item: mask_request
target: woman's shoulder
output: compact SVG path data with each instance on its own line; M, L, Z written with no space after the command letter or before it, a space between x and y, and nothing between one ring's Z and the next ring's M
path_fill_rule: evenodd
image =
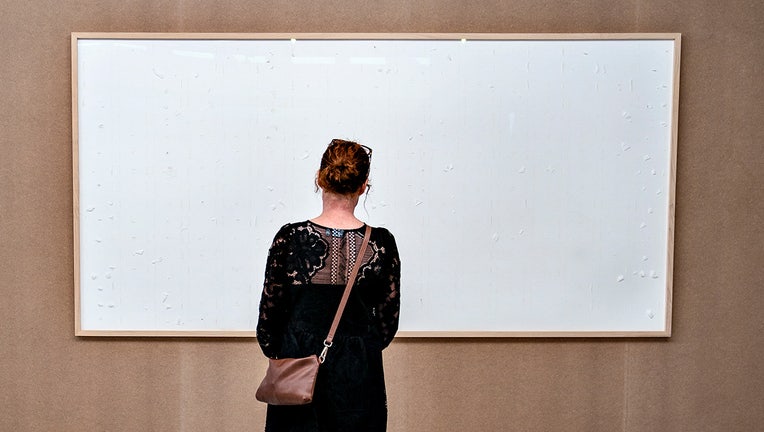
M395 238L391 231L387 228L383 227L372 227L372 231L371 238L374 239L389 242L395 243Z
M307 221L303 221L299 222L290 222L285 224L279 228L275 236L278 239L287 239L293 236L298 232L305 229L309 225Z
M283 225L279 230L280 232L283 231L292 231L301 227L303 227L308 225L308 221L300 221L298 222L290 222Z

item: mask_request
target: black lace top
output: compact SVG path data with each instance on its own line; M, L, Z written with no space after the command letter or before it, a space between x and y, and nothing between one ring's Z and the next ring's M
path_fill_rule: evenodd
M357 257L366 226L351 230L332 229L307 221L284 225L276 235L270 249L265 272L265 282L260 304L260 313L257 328L258 341L265 355L272 358L310 355L315 347L285 347L284 339L297 340L284 334L306 331L319 340L326 336L350 272L358 258L362 261L357 280L339 326L335 340L344 336L362 336L366 344L381 350L391 342L398 328L400 301L399 297L400 263L394 236L384 228L373 228L368 247L363 257Z

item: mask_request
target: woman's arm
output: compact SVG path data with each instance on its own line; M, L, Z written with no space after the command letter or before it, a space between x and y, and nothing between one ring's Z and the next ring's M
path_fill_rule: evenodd
M385 230L386 237L383 244L384 255L383 260L384 264L382 276L383 291L380 301L376 307L376 311L380 334L382 338L382 348L387 347L392 341L398 329L399 322L400 300L400 261L396 243L392 234Z
M270 248L266 265L264 285L259 307L259 317L257 327L257 339L263 353L269 358L277 358L279 354L281 336L289 311L289 303L287 294L286 259L288 251L288 224L278 231Z

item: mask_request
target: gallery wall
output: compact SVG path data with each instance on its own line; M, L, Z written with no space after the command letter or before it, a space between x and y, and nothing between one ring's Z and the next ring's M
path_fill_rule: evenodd
M681 32L682 52L675 233L672 337L642 339L605 338L397 339L386 352L390 431L728 431L755 431L764 421L764 371L759 362L764 353L763 276L760 268L764 258L763 207L764 139L761 74L764 61L764 7L757 2L663 1L368 1L276 2L231 0L221 1L4 1L0 21L2 32L0 147L0 431L241 431L262 429L265 411L252 395L266 364L254 339L82 338L74 337L72 158L70 32L493 32L508 33Z

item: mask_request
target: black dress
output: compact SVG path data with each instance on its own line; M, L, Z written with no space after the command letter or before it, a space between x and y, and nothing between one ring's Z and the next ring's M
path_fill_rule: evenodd
M265 431L301 431L364 432L386 430L387 408L382 358L382 351L392 340L398 328L400 264L394 236L385 228L374 228L354 286L326 360L320 367L313 402L302 406L268 406ZM276 235L269 253L257 329L258 340L264 354L271 358L302 357L320 353L361 244L366 229L342 230L328 228L307 221L284 225Z

